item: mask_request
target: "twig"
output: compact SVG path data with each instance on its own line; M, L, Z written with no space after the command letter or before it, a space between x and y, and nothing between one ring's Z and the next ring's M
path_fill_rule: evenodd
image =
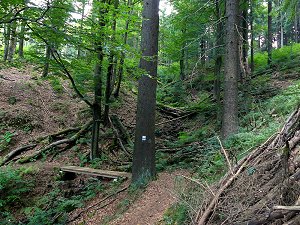
M232 169L232 165L231 164L227 153L224 147L223 146L221 141L217 135L217 140L218 140L220 144L221 150L225 157L228 164L229 169L232 175L234 174Z
M207 190L208 189L211 193L214 197L215 196L214 192L212 190L209 186L205 186L204 184L197 180L183 175L180 175L186 179L191 181L195 183L200 185L203 189Z
M227 187L229 187L231 184L241 172L248 163L252 158L252 154L251 153L239 168L236 173L232 175L229 179L218 191L204 212L198 223L198 225L204 225L206 221L210 215L216 204L219 198ZM199 217L200 211L199 212L197 216L198 217Z
M296 211L300 211L300 206L283 206L277 205L279 206L273 206L273 209L276 210L283 210Z
M186 117L190 117L189 116L194 114L197 112L191 112L191 113L178 117L170 120L161 122L154 125L156 126L171 122L182 119Z
M123 144L123 143L120 137L118 136L120 136L118 132L114 126L112 122L110 117L109 116L109 121L112 127L114 133L118 141L120 146L122 149L127 155L127 156L131 158L132 157L131 153L127 150Z

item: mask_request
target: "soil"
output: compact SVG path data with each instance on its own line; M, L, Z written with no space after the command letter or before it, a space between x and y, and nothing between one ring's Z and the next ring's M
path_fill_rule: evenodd
M12 67L0 70L0 110L1 136L6 132L14 134L8 148L0 150L0 157L4 156L10 151L27 144L38 137L48 135L70 127L76 127L85 123L91 116L86 105L76 97L66 80L59 80L63 84L64 90L60 93L55 91L48 80L39 78L41 73L32 65L28 65L20 69ZM84 224L101 224L105 223L126 225L141 224L157 224L162 220L164 212L177 200L175 180L176 176L187 175L187 171L181 171L165 172L158 174L158 179L150 183L142 194L133 196L126 190L115 195L95 207L90 207L106 196L100 192L95 198L85 204L84 208L74 210L69 216L71 221L79 212L83 214L69 224L81 224L84 220ZM32 167L35 172L30 179L35 179L35 187L27 197L29 199L35 199L48 193L54 188L54 183L59 171L59 167L67 165L81 165L82 155L88 155L90 146L85 143L77 143L77 151L69 150L53 155L49 155L42 159L35 162L26 163L25 167ZM112 113L117 115L131 134L133 134L135 124L136 102L136 96L121 92L121 98L116 107L111 108ZM90 177L79 175L76 179L65 184L64 191L77 192ZM163 135L169 136L172 131L172 127L168 123L158 126L164 131ZM113 185L114 181L108 181L107 187L115 191ZM37 150L41 145L19 156L27 155ZM159 122L166 121L173 118L165 118L159 115ZM16 208L16 218L22 220L23 215L18 213ZM119 188L129 185L131 180L127 180ZM107 163L103 168L116 169ZM101 145L108 145L112 142L108 140ZM20 167L20 164L12 164L13 167Z
M84 211L81 217L71 223L72 224L82 224L91 225L96 224L125 225L139 225L137 224L150 225L159 224L162 222L163 216L167 209L178 200L178 195L176 187L176 177L183 175L187 176L189 172L182 170L171 172L163 172L159 174L157 180L150 182L142 194L136 193L137 196L132 196L127 190L118 194L118 195L110 198L105 202L103 202L102 205L109 204L101 209L95 210L100 204L95 207L88 209L91 206L96 204L99 200L104 198L104 196L99 196L87 204L84 209L75 210L70 216L70 219L79 213L79 212ZM124 186L128 185L130 181L127 181ZM129 202L133 201L133 203Z

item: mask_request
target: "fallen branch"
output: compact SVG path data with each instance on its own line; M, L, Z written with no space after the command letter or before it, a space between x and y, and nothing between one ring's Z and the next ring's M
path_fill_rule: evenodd
M109 121L112 127L114 133L118 141L120 146L125 153L128 157L132 158L132 154L127 149L124 145L120 137L119 133L116 128L115 128L113 123L112 122L111 118L109 116Z
M220 144L221 150L225 157L228 164L229 170L233 176L233 173L232 166L227 153L224 147L223 146L221 141L217 135L217 140L218 140Z
M131 139L130 135L128 131L125 127L121 121L117 116L118 115L112 115L111 117L111 121L114 126L118 128L117 129L121 132L121 136L127 144L132 145L133 145L133 143Z
M252 160L252 155L251 153L239 168L236 173L231 176L227 181L218 191L208 206L205 210L203 214L198 223L198 225L204 225L206 221L212 212L213 208L214 209L217 202L219 198L227 187L229 187L231 184L241 172L250 160L251 158ZM196 218L196 222L197 222L200 214L200 210ZM253 153L254 155L254 152Z
M6 155L0 164L0 166L3 166L4 165L15 157L23 152L31 149L37 146L36 144L31 144L29 145L23 146L12 151Z
M276 205L278 206L273 206L273 209L276 210L283 210L296 211L300 211L300 206L284 206Z
M197 112L192 112L190 113L179 117L166 121L155 124L155 126L158 126L163 124L172 122L178 120L188 117L196 113Z
M43 153L49 150L54 147L64 144L68 144L74 142L82 135L86 132L87 132L89 128L92 123L92 120L91 120L84 125L83 125L80 131L79 131L74 135L71 138L65 139L60 140L52 143L43 148L42 148L31 155L24 157L18 160L19 163L26 163L30 161L31 159L36 158L37 158L43 154L41 153Z
M182 177L195 183L200 185L204 190L209 190L214 197L215 195L215 194L207 183L204 183L207 185L205 185L198 180L188 177L187 176L181 175Z

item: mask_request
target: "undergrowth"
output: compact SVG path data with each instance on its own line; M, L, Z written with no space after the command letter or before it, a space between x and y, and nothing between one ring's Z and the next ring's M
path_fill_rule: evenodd
M25 174L30 174L32 171L25 168L15 169L9 167L5 167L0 170L0 224L8 224L13 223L14 219L11 213L11 209L25 205L27 200L26 195L31 191L34 186L34 182L32 179L28 179L28 177L24 178Z
M242 107L240 109L240 127L238 133L228 138L223 144L233 164L246 155L265 141L272 135L280 130L284 122L300 103L300 94L299 96L300 81L294 79L289 87L282 90L272 87L271 82L273 81L267 63L267 53L257 53L255 57L256 72L264 74L255 77L248 83L248 87L240 92L240 102ZM189 180L190 186L185 192L185 195L181 195L179 204L176 204L165 213L164 220L165 224L185 224L189 223L190 219L189 215L193 216L201 204L204 198L202 185L211 184L219 180L228 170L226 161L220 150L221 146L217 138L217 135L210 125L211 121L197 129L192 129L179 133L178 141L170 145L176 146L189 144L195 142L201 142L193 162L188 162L190 168L194 168L193 181ZM300 44L288 46L273 51L273 69L283 71L286 73L298 73ZM282 71L278 80L283 79L285 75ZM161 166L166 166L166 161L160 160ZM164 153L159 153L164 157ZM249 93L244 94L247 90Z

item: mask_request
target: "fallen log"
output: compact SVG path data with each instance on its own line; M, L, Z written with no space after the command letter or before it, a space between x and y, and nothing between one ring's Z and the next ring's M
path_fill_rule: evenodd
M36 144L32 144L24 146L23 146L12 151L6 155L0 164L0 166L3 166L4 165L15 157L21 154L22 152L32 149L38 145Z
M52 148L63 144L67 144L75 142L80 136L87 132L92 124L92 120L91 120L84 125L82 127L77 133L70 138L60 140L52 143L43 148L40 149L33 153L32 155L26 156L18 160L18 163L26 163L35 158L35 159L39 157L45 152L52 149Z
M182 117L180 116L184 115L184 111L180 109L172 107L172 106L165 105L161 103L157 103L156 105L156 109L161 112L170 116L175 117Z

